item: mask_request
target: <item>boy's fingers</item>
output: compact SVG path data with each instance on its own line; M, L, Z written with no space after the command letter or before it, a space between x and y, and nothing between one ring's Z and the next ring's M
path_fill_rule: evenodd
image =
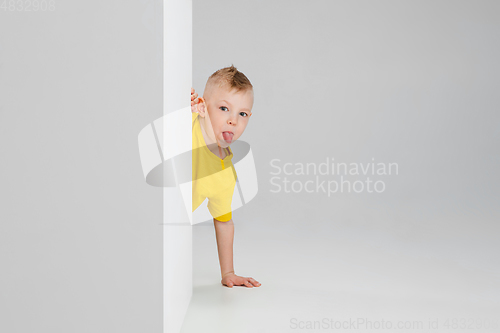
M253 288L253 286L249 281L245 281L244 283L247 287L252 288Z
M249 278L249 279L253 284L254 286L258 286L261 284L259 282L252 278Z

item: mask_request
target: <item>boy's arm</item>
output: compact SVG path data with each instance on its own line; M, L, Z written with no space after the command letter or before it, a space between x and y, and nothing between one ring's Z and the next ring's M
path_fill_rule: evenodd
M234 224L232 219L226 222L219 221L214 218L214 223L216 234L217 245L222 278L221 283L231 288L235 285L243 285L252 288L253 286L257 287L261 285L259 282L250 277L243 277L235 275L233 263L233 250L234 228Z

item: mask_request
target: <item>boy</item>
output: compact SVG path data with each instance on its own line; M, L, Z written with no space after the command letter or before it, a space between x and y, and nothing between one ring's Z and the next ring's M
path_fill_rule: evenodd
M231 202L236 181L236 173L231 161L233 154L228 146L240 137L244 131L248 123L253 105L253 87L246 76L232 65L221 69L212 74L207 81L203 96L199 98L197 93L191 88L191 101L193 116L193 212L207 197L209 201L207 206L213 218L215 229L221 273L221 284L230 288L234 286L259 287L260 283L250 277L242 277L235 274L233 264L233 250L234 228L231 210Z

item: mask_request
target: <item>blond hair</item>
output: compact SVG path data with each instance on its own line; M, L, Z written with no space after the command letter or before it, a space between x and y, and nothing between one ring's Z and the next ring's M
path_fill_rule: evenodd
M208 79L205 88L204 95L210 94L212 89L216 87L221 88L226 87L224 88L235 89L239 92L253 89L253 87L249 79L241 72L237 70L237 68L232 65L230 67L226 67L218 70L211 75Z

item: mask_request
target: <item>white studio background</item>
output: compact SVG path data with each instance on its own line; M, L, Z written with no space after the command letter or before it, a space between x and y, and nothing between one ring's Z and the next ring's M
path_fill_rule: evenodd
M235 213L235 267L261 280L260 295L279 281L291 296L257 304L269 313L233 324L259 325L263 332L287 332L290 316L334 316L336 303L368 294L373 302L339 305L339 310L360 317L363 304L392 313L392 307L372 305L397 293L416 301L411 313L424 314L423 303L431 315L442 315L452 303L488 317L499 310L498 208L500 123L498 109L500 8L497 1L193 1L193 86L202 94L206 78L217 69L234 63L255 85L255 103L251 122L241 139L251 143L259 179L258 196ZM162 191L144 183L137 148L137 134L145 125L162 116L161 9L159 1L94 1L57 3L53 12L0 11L0 146L1 158L0 261L1 265L0 331L12 332L146 332L159 332L162 328ZM271 160L279 159L280 163L323 163L327 157L337 162L365 164L369 162L398 163L399 175L379 176L386 186L384 193L273 193ZM194 279L220 287L216 253L202 244L205 227L194 228L195 256ZM201 305L207 329L227 317L208 316L215 303L229 300L224 296ZM291 181L309 181L313 177L291 175ZM295 284L303 298L292 299L298 292L289 288ZM279 305L282 312L269 310L268 305ZM330 294L332 285L344 292ZM196 266L204 259L210 266ZM323 181L338 178L323 175ZM409 309L402 301L401 312Z
M488 316L499 309L500 293L499 220L500 115L499 111L500 5L497 1L208 1L193 1L193 86L201 94L208 76L218 69L233 64L250 78L255 90L253 115L241 139L249 142L254 153L259 181L259 194L249 204L233 213L235 224L235 267L242 275L254 277L264 285L252 291L252 296L234 296L222 291L224 301L210 313L216 293L204 298L209 284L219 278L217 258L212 232L195 227L194 304L183 332L196 332L195 318L202 316L206 327L217 326L220 331L253 331L286 332L292 316L315 319L331 316L394 315L406 320L418 316L440 316L462 314ZM371 177L385 183L383 193L353 192L326 193L314 185L313 194L300 187L307 181L315 181L315 175L276 175L277 170L272 164L294 171L298 165L325 163L327 158L331 161L365 165L370 162L398 165L398 173ZM284 177L296 183L295 192L284 193ZM230 322L216 314L227 311L237 317ZM320 175L320 181L339 180L337 175ZM346 175L350 181L364 180L366 176Z
M465 226L473 227L480 236L486 236L499 226L493 223L499 215L495 205L498 201L499 167L500 114L497 109L499 80L497 59L500 51L498 43L500 5L492 1L469 2L465 1L269 1L194 1L194 86L202 94L206 79L214 70L232 63L247 75L255 87L255 103L252 118L242 138L254 147L259 173L259 201L252 202L244 215L264 211L271 216L272 224L291 225L309 229L321 224L342 223L340 217L352 219L356 225L366 220L367 227L382 227L403 237L425 236L446 225L452 233ZM382 194L354 193L337 193L329 197L321 193L270 193L278 187L271 185L272 159L280 159L281 163L324 163L327 157L337 162L356 163L398 163L400 174L385 177L386 189ZM285 222L275 217L283 215L314 218L314 222L295 218Z

